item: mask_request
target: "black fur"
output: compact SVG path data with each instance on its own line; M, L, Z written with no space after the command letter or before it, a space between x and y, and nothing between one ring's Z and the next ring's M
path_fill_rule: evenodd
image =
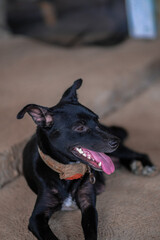
M130 150L123 145L123 141L127 136L126 130L114 126L109 128L99 123L97 115L90 110L79 103L77 97L76 90L83 84L80 78L68 89L64 93L60 101L56 106L49 108L33 104L29 104L21 110L17 116L18 120L22 118L26 112L32 117L37 126L36 134L32 138L25 147L23 155L23 167L24 175L30 188L37 194L37 200L33 212L29 221L29 230L40 240L55 240L59 239L54 234L49 227L48 222L52 214L58 210L61 210L64 201L70 193L72 198L76 203L82 213L82 227L84 232L85 240L97 240L97 231L98 215L96 209L96 195L103 191L104 187L104 178L102 172L91 169L96 179L96 184L91 184L89 180L89 175L87 172L81 179L75 180L61 180L57 172L53 171L43 162L38 153L37 146L46 154L61 163L68 164L72 162L80 161L88 165L91 165L82 159L74 155L72 151L73 147L80 146L94 151L107 153L107 155L118 157L123 164L130 169L130 165L134 159L140 160L144 166L153 166L147 155L139 154ZM122 140L119 146L119 139Z

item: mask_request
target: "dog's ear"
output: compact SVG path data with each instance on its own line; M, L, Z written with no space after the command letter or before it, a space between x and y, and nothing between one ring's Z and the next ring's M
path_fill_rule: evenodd
M82 79L79 79L75 81L72 86L65 91L60 101L61 102L77 103L78 101L76 90L80 88L82 84L83 79L82 81Z
M30 104L26 106L18 113L17 118L17 119L21 119L23 118L25 113L27 112L33 119L35 123L39 126L44 127L48 127L52 126L53 122L53 115L49 108L41 106L34 104Z

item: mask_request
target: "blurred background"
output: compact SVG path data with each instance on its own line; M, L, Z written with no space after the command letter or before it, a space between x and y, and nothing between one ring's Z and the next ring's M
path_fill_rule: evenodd
M0 214L0 239L32 239L32 235L27 231L27 222L33 206L35 196L31 193L22 177L22 151L27 139L35 132L35 125L27 115L22 121L16 120L16 115L26 104L33 103L49 107L56 104L65 90L78 78L83 78L83 85L78 91L79 101L99 114L101 121L108 125L119 125L128 129L130 136L126 144L140 152L147 152L156 166L160 167L159 156L160 129L159 125L160 119L160 41L159 37L160 29L160 0L17 0L0 0L0 134L0 192L0 204L3 210ZM109 179L111 188L107 190L112 196L109 200L107 195L103 195L98 204L102 219L99 232L100 240L115 240L120 239L129 240L131 235L135 239L156 240L160 239L159 228L160 217L159 197L159 175L151 180L141 177L137 178L123 170ZM104 226L102 222L114 223L115 228L111 231ZM62 240L71 239L77 239L78 224L72 238L65 238L63 234ZM116 212L120 207L119 201L124 202L121 206L121 217L117 218ZM105 201L109 201L108 211L106 205L102 211L101 206ZM148 216L153 217L151 222L147 226ZM124 218L128 222L127 227L123 222ZM69 231L70 227L66 225L65 231ZM130 197L130 205L125 200ZM29 204L26 204L26 194L28 198ZM108 216L108 212L113 209L112 214ZM139 208L133 204L136 200ZM150 206L151 201L156 210ZM8 222L11 226L8 231ZM139 221L137 221L137 215L139 215ZM132 204L133 210L129 209ZM72 233L68 232L68 237Z
M128 37L128 32L134 35L133 32L139 32L136 37L151 38L157 37L157 23L159 20L159 3L153 0L144 1L144 0L139 1L127 0L80 0L82 1L74 0L7 0L1 0L1 27L6 28L11 32L15 34L21 34L29 36L51 43L55 43L66 46L72 46L82 44L116 45Z

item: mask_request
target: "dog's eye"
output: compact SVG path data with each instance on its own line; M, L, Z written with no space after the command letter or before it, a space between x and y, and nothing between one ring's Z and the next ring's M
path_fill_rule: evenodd
M73 127L73 130L77 132L86 132L88 129L88 127L84 125L80 125Z

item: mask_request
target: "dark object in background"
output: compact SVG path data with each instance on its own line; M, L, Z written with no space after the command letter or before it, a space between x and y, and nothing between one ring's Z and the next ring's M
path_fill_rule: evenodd
M14 33L27 35L50 43L54 43L66 46L71 46L79 44L89 44L112 45L116 44L124 40L127 36L127 21L125 9L125 0L60 0L42 1L10 0L8 3L8 8L7 15L8 23L13 32Z

